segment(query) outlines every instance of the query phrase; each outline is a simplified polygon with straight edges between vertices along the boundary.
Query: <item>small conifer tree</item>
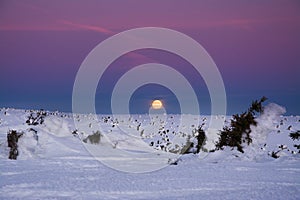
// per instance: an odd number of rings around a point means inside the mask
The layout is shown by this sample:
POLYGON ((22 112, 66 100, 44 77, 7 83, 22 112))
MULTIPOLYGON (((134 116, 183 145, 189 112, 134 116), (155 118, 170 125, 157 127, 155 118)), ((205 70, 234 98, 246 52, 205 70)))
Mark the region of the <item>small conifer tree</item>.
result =
POLYGON ((245 143, 248 145, 253 142, 250 135, 251 131, 250 126, 253 125, 257 126, 257 122, 255 120, 255 114, 257 113, 261 113, 263 112, 263 108, 262 103, 267 99, 266 97, 262 97, 259 101, 253 101, 251 106, 250 107, 247 111, 241 114, 237 114, 233 115, 230 125, 230 127, 226 126, 223 129, 220 134, 220 136, 219 140, 216 145, 217 150, 225 148, 223 147, 225 146, 236 147, 238 151, 244 153, 243 148, 243 144, 245 143))

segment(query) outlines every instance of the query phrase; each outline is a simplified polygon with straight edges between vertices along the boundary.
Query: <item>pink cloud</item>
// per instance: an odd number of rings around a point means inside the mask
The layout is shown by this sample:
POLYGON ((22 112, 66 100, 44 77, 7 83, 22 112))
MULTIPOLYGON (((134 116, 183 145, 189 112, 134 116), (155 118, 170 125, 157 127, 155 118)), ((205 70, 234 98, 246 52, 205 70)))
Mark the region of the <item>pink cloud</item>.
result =
POLYGON ((299 24, 299 17, 297 7, 291 3, 284 6, 276 3, 262 5, 258 4, 250 3, 246 7, 243 3, 232 5, 227 5, 227 3, 209 3, 205 4, 196 2, 192 3, 188 6, 183 2, 176 2, 171 8, 169 3, 160 3, 160 7, 154 4, 142 2, 134 3, 134 7, 130 3, 121 1, 116 4, 115 2, 108 2, 104 3, 97 1, 95 3, 87 4, 82 1, 78 1, 71 5, 65 1, 50 2, 30 1, 30 0, 25 3, 21 1, 11 1, 4 6, 0 7, 0 30, 78 30, 88 30, 110 35, 114 34, 113 30, 124 30, 139 27, 153 26, 180 29, 204 29, 228 27, 239 28, 247 30, 252 30, 261 25, 281 25, 287 23, 299 24), (169 8, 174 12, 168 13, 169 8), (79 9, 84 12, 78 13, 79 9))
POLYGON ((88 25, 76 23, 70 22, 72 21, 62 20, 58 20, 58 23, 50 22, 46 24, 4 24, 0 25, 0 31, 59 31, 86 30, 99 32, 105 34, 110 35, 114 34, 114 32, 108 29, 98 26, 88 25))
POLYGON ((66 20, 60 20, 61 23, 70 27, 72 27, 79 30, 89 30, 98 32, 111 35, 112 34, 114 33, 111 30, 98 26, 83 24, 76 23, 66 20))

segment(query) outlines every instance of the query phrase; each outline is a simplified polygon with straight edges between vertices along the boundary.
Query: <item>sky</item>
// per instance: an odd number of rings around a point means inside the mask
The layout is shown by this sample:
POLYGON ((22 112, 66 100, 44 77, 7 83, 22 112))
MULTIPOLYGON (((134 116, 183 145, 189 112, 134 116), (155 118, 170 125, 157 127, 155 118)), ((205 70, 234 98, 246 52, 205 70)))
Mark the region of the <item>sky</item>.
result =
MULTIPOLYGON (((204 47, 216 64, 220 72, 224 82, 227 98, 227 115, 246 111, 251 101, 267 96, 270 101, 286 107, 288 115, 300 115, 300 78, 300 2, 296 0, 278 1, 167 1, 133 1, 129 0, 123 1, 65 1, 40 1, 32 0, 16 1, 0 0, 0 107, 11 107, 15 108, 56 110, 68 112, 72 112, 72 92, 76 75, 83 61, 92 49, 103 41, 120 32, 139 27, 162 27, 182 32, 195 40, 204 47)), ((112 90, 121 76, 138 65, 154 62, 161 63, 172 67, 179 72, 188 80, 195 91, 199 102, 200 111, 204 114, 209 114, 211 110, 210 98, 206 85, 202 78, 187 61, 172 53, 156 49, 142 49, 121 56, 109 66, 99 81, 95 98, 95 106, 98 113, 111 113, 110 105, 112 90)), ((180 113, 180 103, 173 92, 169 88, 156 84, 140 86, 131 97, 129 107, 131 113, 147 113, 152 100, 157 99, 162 100, 168 113, 180 113)))

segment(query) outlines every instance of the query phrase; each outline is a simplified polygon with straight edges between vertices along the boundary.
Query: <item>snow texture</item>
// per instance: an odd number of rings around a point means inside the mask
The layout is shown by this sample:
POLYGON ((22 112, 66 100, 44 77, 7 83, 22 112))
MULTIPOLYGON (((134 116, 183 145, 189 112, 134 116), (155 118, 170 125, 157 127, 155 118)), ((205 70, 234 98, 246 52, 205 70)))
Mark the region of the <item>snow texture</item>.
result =
MULTIPOLYGON (((0 199, 198 199, 299 199, 300 189, 300 155, 294 145, 299 144, 299 140, 294 141, 289 137, 290 133, 300 130, 300 116, 283 116, 285 109, 275 104, 270 104, 264 108, 264 113, 257 118, 258 125, 251 127, 251 134, 253 142, 250 146, 246 146, 244 155, 235 149, 228 148, 210 153, 202 151, 198 154, 186 154, 180 157, 171 152, 179 150, 185 145, 188 137, 193 138, 193 130, 203 123, 203 128, 209 135, 204 149, 212 149, 218 137, 217 130, 208 130, 210 116, 200 116, 200 123, 195 116, 190 115, 190 124, 184 124, 183 129, 179 132, 177 127, 180 115, 155 116, 135 115, 128 119, 121 116, 112 117, 99 115, 96 119, 89 115, 75 115, 57 112, 47 112, 42 124, 32 125, 25 123, 29 115, 38 111, 7 109, 0 109, 0 199), (87 149, 87 145, 93 145, 92 147, 103 146, 143 155, 144 152, 158 152, 164 159, 159 160, 142 156, 143 160, 135 159, 138 165, 147 168, 152 164, 165 162, 161 169, 142 173, 130 173, 119 170, 101 162, 87 149), (23 131, 24 135, 20 138, 18 143, 19 155, 17 160, 8 160, 9 149, 7 146, 6 135, 9 130, 23 131), (82 140, 98 131, 101 133, 99 144, 84 143, 82 140), (73 120, 81 121, 85 128, 77 131, 73 120), (271 157, 271 152, 278 152, 279 159, 271 157)), ((115 160, 115 164, 130 167, 133 159, 126 157, 112 157, 108 151, 106 160, 115 160)), ((230 122, 230 116, 213 116, 223 118, 230 122)))

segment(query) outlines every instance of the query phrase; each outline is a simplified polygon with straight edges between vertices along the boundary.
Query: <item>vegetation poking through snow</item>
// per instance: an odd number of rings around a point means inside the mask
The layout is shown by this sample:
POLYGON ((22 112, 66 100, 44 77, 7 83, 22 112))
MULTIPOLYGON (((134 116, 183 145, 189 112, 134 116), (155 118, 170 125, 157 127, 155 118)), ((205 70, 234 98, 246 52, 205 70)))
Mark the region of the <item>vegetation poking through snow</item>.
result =
POLYGON ((296 131, 298 132, 293 132, 288 135, 290 136, 292 140, 300 140, 300 130, 296 131))
POLYGON ((73 131, 72 134, 74 137, 79 137, 78 130, 77 129, 73 131))
POLYGON ((30 128, 29 127, 28 132, 32 132, 33 134, 34 139, 37 141, 38 141, 38 137, 37 130, 33 129, 34 128, 30 128))
MULTIPOLYGON (((193 142, 191 142, 191 137, 192 136, 188 135, 186 141, 186 142, 180 150, 180 152, 179 150, 180 154, 186 154, 191 153, 191 148, 193 148, 194 144, 193 146, 193 142)), ((178 151, 176 152, 175 150, 176 154, 178 151)))
POLYGON ((257 126, 257 122, 255 121, 255 117, 256 113, 261 113, 263 112, 263 108, 262 103, 268 99, 266 97, 262 97, 259 101, 254 101, 248 110, 248 111, 243 113, 239 115, 240 114, 233 115, 233 119, 231 119, 230 127, 226 126, 223 129, 220 134, 220 136, 219 140, 216 145, 216 150, 223 149, 225 145, 233 148, 236 147, 238 151, 244 153, 243 147, 243 143, 249 145, 252 141, 250 134, 251 132, 250 126, 253 125, 257 126))
POLYGON ((178 159, 170 159, 170 157, 168 160, 168 164, 171 165, 178 165, 178 162, 182 160, 178 159))
POLYGON ((269 153, 270 156, 276 159, 280 157, 279 154, 281 152, 286 149, 287 149, 287 146, 285 145, 280 145, 278 146, 279 150, 277 151, 272 151, 270 155, 269 153))
POLYGON ((9 130, 7 134, 7 140, 8 146, 10 149, 9 153, 9 157, 7 158, 11 159, 16 160, 18 155, 19 155, 18 148, 18 140, 23 134, 23 132, 18 132, 15 130, 9 130))
MULTIPOLYGON (((298 140, 300 140, 300 130, 298 130, 298 131, 290 133, 289 135, 290 137, 293 141, 298 140)), ((298 151, 299 154, 300 152, 300 144, 294 144, 294 146, 298 151)))
POLYGON ((299 154, 300 152, 300 144, 297 145, 296 143, 294 146, 298 151, 299 154))
POLYGON ((93 144, 99 144, 101 140, 102 135, 103 136, 100 131, 97 131, 95 132, 91 135, 90 135, 84 139, 83 138, 83 142, 93 144))
MULTIPOLYGON (((285 124, 286 118, 282 117, 272 121, 268 113, 268 106, 264 107, 261 105, 267 98, 262 98, 261 100, 253 102, 249 109, 244 113, 225 118, 227 124, 220 133, 220 137, 215 150, 213 141, 218 138, 216 134, 213 139, 205 136, 210 136, 207 127, 207 115, 202 120, 202 126, 199 119, 191 116, 189 123, 183 124, 180 130, 176 123, 180 116, 155 116, 149 119, 139 115, 134 115, 129 118, 106 116, 101 116, 100 124, 104 127, 104 131, 100 133, 94 124, 99 122, 89 115, 73 115, 74 119, 86 124, 89 131, 76 130, 68 121, 72 120, 72 115, 58 112, 38 111, 26 110, 24 115, 20 119, 25 127, 23 129, 24 136, 19 142, 19 152, 15 151, 22 158, 24 152, 29 151, 33 151, 28 144, 37 144, 43 142, 43 131, 61 137, 71 135, 78 138, 85 143, 106 145, 102 137, 106 135, 112 137, 113 148, 122 148, 127 145, 136 142, 129 139, 123 132, 131 133, 135 136, 140 136, 142 140, 152 148, 166 152, 178 154, 187 154, 189 153, 200 154, 206 151, 213 152, 228 146, 241 152, 245 152, 244 156, 249 158, 249 151, 245 147, 251 143, 249 149, 254 151, 259 150, 265 151, 275 159, 287 154, 296 154, 300 153, 300 144, 296 141, 300 139, 300 132, 297 128, 297 124, 285 124), (290 142, 284 144, 280 142, 271 147, 267 146, 267 141, 264 143, 258 143, 257 138, 262 139, 259 135, 263 132, 272 134, 280 130, 285 133, 290 142), (273 130, 261 126, 261 122, 275 129, 273 130), (256 118, 258 114, 264 111, 264 115, 256 118), (287 146, 287 148, 281 148, 280 144, 287 146), (24 124, 24 116, 28 122, 24 124), (120 137, 114 135, 119 133, 120 137), (23 147, 27 142, 28 146, 23 147), (256 123, 260 123, 255 127, 256 123), (32 135, 35 140, 32 140, 32 135)), ((13 113, 17 111, 7 109, 2 111, 1 120, 1 126, 8 126, 7 119, 11 118, 13 113), (5 116, 4 111, 8 111, 5 116)), ((295 116, 295 121, 299 122, 299 116, 295 116)), ((9 127, 20 131, 20 127, 9 127)), ((281 137, 281 134, 275 134, 274 137, 281 137)), ((5 157, 9 154, 7 152, 5 157)))
POLYGON ((36 111, 38 112, 30 111, 30 116, 29 114, 27 121, 26 119, 26 123, 29 125, 32 125, 37 126, 35 125, 43 124, 44 120, 44 119, 47 115, 47 112, 41 109, 42 110, 36 111))
POLYGON ((196 136, 197 142, 196 149, 196 153, 199 153, 205 143, 206 137, 205 133, 202 127, 203 126, 199 126, 197 130, 196 128, 196 136))
POLYGON ((191 135, 187 135, 186 139, 186 143, 181 147, 180 151, 176 151, 179 152, 181 153, 179 154, 185 154, 192 153, 196 154, 200 153, 201 150, 204 145, 206 140, 206 136, 204 131, 202 125, 197 128, 194 129, 192 133, 193 133, 193 138, 191 135))

